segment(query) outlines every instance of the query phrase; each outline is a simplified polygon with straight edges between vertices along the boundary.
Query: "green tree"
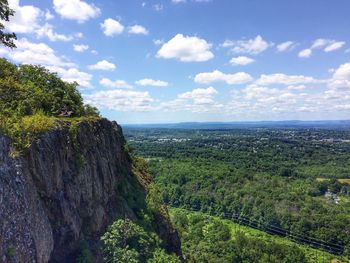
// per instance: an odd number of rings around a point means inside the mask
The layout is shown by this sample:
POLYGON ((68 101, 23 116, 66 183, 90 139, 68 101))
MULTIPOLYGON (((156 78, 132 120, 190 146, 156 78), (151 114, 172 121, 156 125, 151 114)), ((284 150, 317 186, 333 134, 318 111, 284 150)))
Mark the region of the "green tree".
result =
MULTIPOLYGON (((15 48, 16 47, 13 41, 13 40, 17 39, 15 33, 6 33, 5 30, 5 25, 2 23, 0 23, 0 42, 4 45, 11 48, 15 48)), ((10 17, 14 15, 14 11, 10 8, 7 0, 0 0, 0 20, 3 21, 9 21, 10 17)))
POLYGON ((141 227, 134 223, 129 219, 123 220, 121 219, 114 222, 109 228, 107 232, 103 235, 101 239, 104 244, 107 262, 146 262, 145 260, 152 257, 153 252, 159 243, 159 240, 153 235, 148 233, 141 227))
POLYGON ((147 263, 180 263, 180 261, 178 257, 174 255, 170 255, 166 253, 163 249, 158 248, 154 253, 152 258, 147 261, 147 263))

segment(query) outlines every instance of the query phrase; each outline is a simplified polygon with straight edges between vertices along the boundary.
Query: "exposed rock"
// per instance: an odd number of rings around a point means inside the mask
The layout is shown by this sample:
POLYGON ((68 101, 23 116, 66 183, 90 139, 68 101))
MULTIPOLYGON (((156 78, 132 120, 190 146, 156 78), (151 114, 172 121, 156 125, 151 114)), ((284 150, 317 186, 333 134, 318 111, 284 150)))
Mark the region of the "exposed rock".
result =
MULTIPOLYGON (((134 177, 130 160, 124 149, 125 141, 120 126, 105 119, 91 123, 85 122, 78 124, 77 129, 73 130, 68 127, 46 133, 21 157, 11 158, 11 139, 0 135, 0 262, 75 262, 77 253, 83 240, 91 242, 97 241, 110 223, 118 217, 135 219, 136 215, 134 209, 128 205, 120 191, 120 186, 134 184, 139 184, 132 186, 140 190, 140 195, 144 194, 145 188, 134 177)), ((167 249, 180 254, 180 240, 165 217, 160 214, 156 216, 158 223, 158 232, 165 242, 167 249)))

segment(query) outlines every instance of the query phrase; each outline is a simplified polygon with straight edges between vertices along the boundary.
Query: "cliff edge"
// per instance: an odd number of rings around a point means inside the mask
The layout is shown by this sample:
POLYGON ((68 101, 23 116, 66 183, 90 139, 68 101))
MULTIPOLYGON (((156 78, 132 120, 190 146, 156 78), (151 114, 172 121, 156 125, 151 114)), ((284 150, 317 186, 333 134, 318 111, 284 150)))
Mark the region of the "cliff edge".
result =
MULTIPOLYGON (((0 262, 76 262, 76 258, 82 243, 87 241, 92 249, 96 247, 95 256, 97 262, 101 260, 98 250, 98 240, 108 226, 117 218, 129 218, 136 221, 141 212, 138 204, 144 202, 147 191, 147 185, 151 180, 147 174, 141 175, 142 183, 134 173, 132 161, 124 148, 125 140, 120 126, 105 119, 95 121, 78 123, 76 126, 66 125, 61 128, 50 131, 44 134, 23 154, 17 157, 11 157, 11 139, 5 136, 0 136, 0 262)), ((160 212, 155 215, 154 227, 156 231, 163 240, 165 248, 169 251, 181 256, 180 243, 177 233, 172 227, 165 213, 160 212)))

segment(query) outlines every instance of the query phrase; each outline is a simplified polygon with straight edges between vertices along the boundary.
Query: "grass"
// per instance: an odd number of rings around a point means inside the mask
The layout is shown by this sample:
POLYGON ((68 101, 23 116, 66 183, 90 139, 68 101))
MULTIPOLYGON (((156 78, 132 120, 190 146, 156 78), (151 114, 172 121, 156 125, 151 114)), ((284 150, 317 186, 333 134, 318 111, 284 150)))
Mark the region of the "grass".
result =
MULTIPOLYGON (((233 237, 237 231, 244 232, 247 236, 262 240, 266 242, 273 242, 284 245, 296 245, 304 252, 307 259, 309 263, 318 263, 322 262, 326 263, 330 262, 335 263, 350 263, 350 260, 343 257, 333 255, 324 251, 312 248, 309 246, 301 244, 294 242, 287 238, 282 237, 268 234, 268 233, 252 228, 235 223, 229 220, 210 216, 216 220, 219 220, 225 224, 229 227, 233 237)), ((169 208, 170 214, 174 214, 177 211, 184 211, 190 214, 194 214, 198 213, 207 216, 209 216, 200 212, 194 212, 178 208, 169 208)))
POLYGON ((86 121, 92 122, 96 121, 101 118, 97 116, 87 116, 70 118, 64 117, 54 117, 45 115, 41 110, 35 113, 36 114, 15 118, 9 118, 4 120, 0 122, 0 132, 8 136, 12 139, 13 143, 11 154, 14 157, 19 155, 31 146, 33 142, 39 138, 43 133, 63 127, 69 124, 70 128, 74 130, 79 122, 86 121))
MULTIPOLYGON (((343 184, 347 184, 350 185, 350 179, 346 178, 342 179, 337 179, 338 182, 343 184)), ((316 181, 321 182, 328 181, 332 179, 318 177, 317 179, 316 177, 316 181)))

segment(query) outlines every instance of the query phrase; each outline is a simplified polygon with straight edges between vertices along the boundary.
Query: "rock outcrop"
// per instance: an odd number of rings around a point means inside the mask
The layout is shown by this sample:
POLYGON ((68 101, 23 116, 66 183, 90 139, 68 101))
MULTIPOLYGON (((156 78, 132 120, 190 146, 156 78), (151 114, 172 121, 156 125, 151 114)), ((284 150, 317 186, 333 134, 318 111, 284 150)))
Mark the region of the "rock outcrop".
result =
MULTIPOLYGON (((68 125, 62 128, 45 133, 35 142, 31 146, 26 153, 18 157, 11 157, 11 141, 8 137, 0 136, 0 262, 75 262, 77 254, 81 246, 82 241, 97 242, 110 223, 117 218, 129 218, 134 219, 138 216, 135 207, 129 206, 124 191, 139 191, 140 197, 145 195, 145 187, 136 180, 132 170, 132 162, 124 149, 125 141, 120 126, 105 119, 92 122, 80 122, 75 129, 68 125)), ((160 213, 155 217, 157 221, 157 231, 163 240, 168 250, 180 254, 180 242, 178 236, 165 217, 160 213)))

